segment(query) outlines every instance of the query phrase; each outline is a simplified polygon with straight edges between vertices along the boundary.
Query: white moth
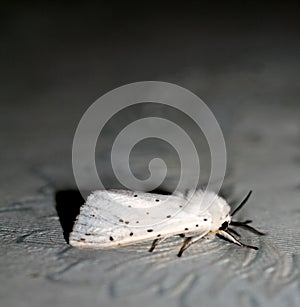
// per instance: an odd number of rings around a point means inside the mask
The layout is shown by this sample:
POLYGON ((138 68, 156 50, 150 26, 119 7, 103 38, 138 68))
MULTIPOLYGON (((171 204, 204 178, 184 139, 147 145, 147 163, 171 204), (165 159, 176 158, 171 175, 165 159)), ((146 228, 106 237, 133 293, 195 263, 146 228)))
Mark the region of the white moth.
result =
POLYGON ((153 240, 149 251, 153 251, 157 244, 170 237, 179 235, 185 238, 178 254, 179 258, 188 247, 209 234, 214 234, 223 239, 241 246, 257 249, 257 247, 244 244, 232 235, 240 235, 228 225, 237 226, 261 235, 262 233, 249 226, 250 220, 240 222, 231 220, 232 216, 241 209, 251 195, 252 190, 236 209, 230 214, 230 207, 226 201, 212 192, 197 190, 191 198, 189 192, 185 194, 167 195, 121 190, 99 190, 91 194, 81 209, 69 238, 69 243, 75 247, 85 249, 110 249, 146 241, 153 240))

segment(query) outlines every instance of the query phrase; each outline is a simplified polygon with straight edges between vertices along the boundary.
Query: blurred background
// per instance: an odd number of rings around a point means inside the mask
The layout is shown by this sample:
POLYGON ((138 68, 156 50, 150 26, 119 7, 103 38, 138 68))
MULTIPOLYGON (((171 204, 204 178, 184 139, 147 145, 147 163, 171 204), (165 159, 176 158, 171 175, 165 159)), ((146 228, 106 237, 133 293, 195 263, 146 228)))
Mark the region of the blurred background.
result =
MULTIPOLYGON (((0 198, 3 217, 1 222, 4 241, 1 256, 1 263, 5 286, 1 289, 6 305, 17 306, 22 299, 26 306, 49 304, 53 306, 106 302, 106 306, 118 304, 120 297, 111 302, 109 295, 99 294, 87 286, 77 288, 76 293, 67 287, 59 287, 54 281, 66 276, 64 282, 71 284, 75 277, 65 268, 90 256, 73 250, 56 257, 66 246, 59 223, 43 220, 46 215, 57 216, 55 197, 59 192, 76 188, 72 170, 72 142, 77 125, 87 108, 103 94, 127 83, 150 80, 170 82, 186 88, 200 97, 210 108, 219 122, 226 142, 228 163, 225 184, 230 199, 240 199, 250 188, 255 191, 251 207, 246 209, 248 217, 253 217, 260 229, 269 232, 268 240, 261 244, 268 257, 255 258, 245 276, 254 270, 261 272, 272 266, 275 272, 275 285, 284 293, 274 297, 272 303, 278 306, 288 298, 291 306, 297 302, 297 290, 294 286, 299 274, 300 120, 300 1, 244 2, 154 2, 14 1, 1 1, 0 10, 0 81, 0 127, 1 151, 0 198), (41 291, 38 297, 22 297, 21 293, 33 291, 37 285, 27 278, 36 278, 36 273, 49 293, 41 291), (18 211, 29 206, 28 216, 18 211), (54 255, 48 253, 51 243, 54 255)), ((107 187, 120 187, 109 166, 109 152, 112 139, 124 124, 145 114, 165 116, 185 127, 196 144, 200 132, 185 116, 164 108, 158 109, 147 106, 139 109, 130 110, 110 121, 101 136, 107 143, 97 148, 98 165, 107 187)), ((133 172, 144 179, 149 159, 161 154, 174 171, 180 166, 176 152, 161 142, 151 139, 148 145, 144 142, 135 148, 135 156, 132 160, 133 172)), ((262 305, 272 302, 264 287, 247 286, 246 281, 240 285, 246 288, 244 292, 239 289, 238 274, 234 277, 237 287, 229 286, 232 294, 230 301, 235 306, 247 301, 249 306, 262 305)), ((171 299, 184 306, 192 305, 198 298, 196 292, 179 300, 177 294, 171 299)), ((170 172, 170 181, 165 185, 172 190, 176 183, 178 172, 170 172)), ((86 283, 101 284, 95 275, 90 278, 81 273, 86 283)), ((163 291, 162 307, 171 298, 163 291)), ((116 254, 108 254, 112 257, 127 259, 128 255, 124 253, 120 257, 116 254)), ((145 304, 156 301, 150 293, 145 304)), ((220 268, 210 268, 218 277, 220 268)), ((101 264, 95 271, 103 275, 101 264)), ((192 289, 198 290, 196 277, 192 289)), ((204 158, 204 169, 210 159, 204 158)), ((107 279, 113 283, 116 278, 111 276, 107 279)), ((128 306, 136 300, 128 298, 128 306)), ((210 300, 203 291, 204 300, 210 300)), ((186 269, 181 266, 178 274, 186 269)), ((123 285, 129 282, 123 277, 123 285)), ((101 253, 94 258, 101 259, 101 253)))
MULTIPOLYGON (((170 82, 184 87, 198 95, 213 111, 223 131, 229 152, 233 149, 228 133, 240 119, 240 113, 247 113, 257 105, 256 117, 261 116, 267 121, 275 104, 298 111, 299 77, 299 1, 275 2, 265 4, 232 2, 212 3, 205 1, 198 3, 167 2, 163 4, 159 2, 135 2, 125 3, 111 2, 53 1, 45 2, 25 1, 1 2, 1 119, 2 163, 11 167, 2 169, 1 179, 2 197, 7 197, 6 190, 17 180, 18 189, 11 197, 19 197, 25 192, 35 190, 38 178, 31 173, 36 171, 47 176, 60 187, 72 186, 71 147, 76 127, 85 110, 100 96, 117 87, 131 82, 152 80, 170 82), (32 180, 25 180, 20 174, 24 169, 32 180)), ((118 120, 113 123, 118 127, 118 120)), ((253 140, 258 136, 252 135, 253 140)))

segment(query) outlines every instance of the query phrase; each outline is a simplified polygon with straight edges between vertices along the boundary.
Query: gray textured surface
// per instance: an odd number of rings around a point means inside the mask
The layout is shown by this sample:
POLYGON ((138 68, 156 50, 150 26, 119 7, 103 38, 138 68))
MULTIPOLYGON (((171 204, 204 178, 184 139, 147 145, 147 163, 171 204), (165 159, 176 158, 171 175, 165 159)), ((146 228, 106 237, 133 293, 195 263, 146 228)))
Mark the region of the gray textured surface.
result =
MULTIPOLYGON (((300 234, 300 111, 299 22, 296 17, 297 7, 289 3, 285 9, 278 7, 273 16, 256 13, 255 17, 265 22, 253 27, 250 16, 244 23, 241 16, 237 21, 231 16, 221 19, 219 26, 204 27, 211 24, 205 14, 199 16, 199 23, 181 23, 174 17, 165 23, 164 14, 158 17, 154 14, 140 27, 141 20, 131 24, 113 27, 103 9, 95 12, 86 7, 74 6, 20 8, 8 10, 2 30, 1 109, 0 241, 0 297, 2 306, 160 306, 193 306, 197 305, 214 306, 226 305, 239 306, 299 306, 300 234), (75 187, 71 167, 71 144, 76 125, 85 109, 99 96, 114 87, 129 82, 149 79, 174 82, 195 92, 211 107, 224 131, 228 154, 228 174, 225 184, 230 199, 240 199, 250 188, 254 190, 254 196, 241 215, 246 218, 253 218, 256 227, 267 232, 267 236, 260 238, 243 233, 244 240, 260 246, 259 252, 240 248, 215 240, 192 246, 181 259, 176 259, 179 240, 170 240, 162 244, 153 255, 146 252, 148 244, 112 251, 79 251, 67 245, 56 209, 55 192, 75 187), (112 27, 110 35, 102 29, 112 27), (150 22, 152 17, 158 19, 157 23, 150 22), (172 31, 166 26, 172 21, 172 31)), ((142 160, 137 159, 135 167, 142 173, 142 160)), ((108 184, 115 185, 107 172, 106 177, 108 184)), ((146 156, 146 147, 139 151, 146 156)), ((111 129, 105 137, 109 139, 111 129)))

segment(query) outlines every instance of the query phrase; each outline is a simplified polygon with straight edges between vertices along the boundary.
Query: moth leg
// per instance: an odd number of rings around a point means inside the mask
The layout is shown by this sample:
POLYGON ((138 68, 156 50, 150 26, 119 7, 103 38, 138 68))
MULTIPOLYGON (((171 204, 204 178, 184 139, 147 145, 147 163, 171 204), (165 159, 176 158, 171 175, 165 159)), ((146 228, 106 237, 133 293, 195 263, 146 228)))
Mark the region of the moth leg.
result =
POLYGON ((185 239, 182 246, 181 246, 180 250, 177 255, 179 257, 181 257, 183 252, 189 247, 192 243, 191 244, 192 237, 189 237, 185 238, 185 239))
POLYGON ((236 231, 233 229, 229 227, 225 230, 227 230, 227 232, 231 234, 231 233, 239 237, 240 237, 240 234, 236 231))
POLYGON ((184 241, 182 246, 181 246, 180 250, 177 255, 179 257, 181 257, 184 251, 193 244, 197 242, 198 241, 203 238, 203 235, 197 235, 199 236, 190 237, 186 237, 184 241))
POLYGON ((232 226, 240 227, 255 234, 260 235, 265 235, 265 234, 248 225, 248 224, 252 222, 251 220, 247 220, 243 222, 233 221, 231 223, 232 226))
POLYGON ((218 236, 218 237, 225 240, 233 243, 239 245, 237 246, 241 246, 253 249, 258 250, 258 247, 245 244, 236 239, 234 236, 225 231, 222 230, 215 234, 218 236))
POLYGON ((152 252, 161 240, 162 239, 154 239, 150 248, 150 249, 147 251, 152 252))
POLYGON ((164 238, 160 238, 154 239, 150 248, 150 249, 147 251, 152 252, 159 243, 163 242, 166 238, 167 237, 162 237, 164 238))

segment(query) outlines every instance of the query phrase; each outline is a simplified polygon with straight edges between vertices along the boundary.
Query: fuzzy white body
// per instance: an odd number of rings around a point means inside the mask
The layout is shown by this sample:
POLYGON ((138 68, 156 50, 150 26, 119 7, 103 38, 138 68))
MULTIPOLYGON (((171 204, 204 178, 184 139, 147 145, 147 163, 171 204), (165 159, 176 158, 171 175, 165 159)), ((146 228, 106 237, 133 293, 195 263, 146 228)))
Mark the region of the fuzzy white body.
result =
POLYGON ((145 241, 159 239, 165 239, 172 236, 183 234, 187 237, 194 237, 198 239, 205 236, 210 232, 216 232, 221 226, 226 221, 230 223, 229 206, 225 200, 212 192, 204 192, 201 190, 196 191, 192 198, 189 191, 187 194, 167 195, 156 194, 123 190, 102 190, 93 192, 88 198, 87 201, 82 207, 75 223, 69 239, 70 244, 78 248, 91 249, 109 249, 145 241))

